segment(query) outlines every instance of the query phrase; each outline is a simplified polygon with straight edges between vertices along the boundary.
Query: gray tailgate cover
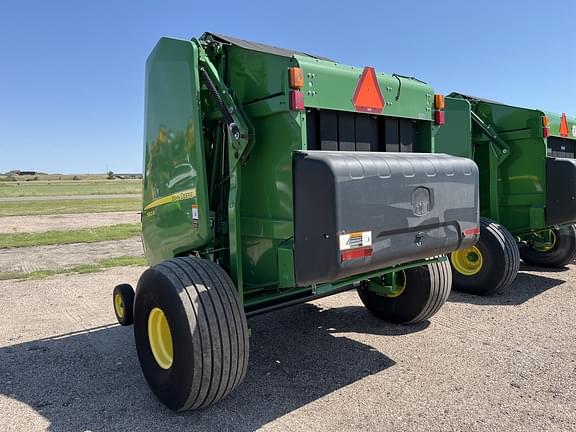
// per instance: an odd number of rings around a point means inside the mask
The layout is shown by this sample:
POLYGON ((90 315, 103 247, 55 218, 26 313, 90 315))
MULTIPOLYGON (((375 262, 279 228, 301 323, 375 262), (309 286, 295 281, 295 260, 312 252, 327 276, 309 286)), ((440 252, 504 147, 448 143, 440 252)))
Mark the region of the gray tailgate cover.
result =
POLYGON ((476 234, 465 235, 478 229, 479 217, 478 168, 472 160, 441 154, 349 152, 305 151, 294 153, 295 269, 297 284, 302 285, 335 281, 353 275, 442 254, 471 245, 478 239, 476 234), (352 259, 343 259, 348 249, 367 247, 371 248, 369 256, 352 259))

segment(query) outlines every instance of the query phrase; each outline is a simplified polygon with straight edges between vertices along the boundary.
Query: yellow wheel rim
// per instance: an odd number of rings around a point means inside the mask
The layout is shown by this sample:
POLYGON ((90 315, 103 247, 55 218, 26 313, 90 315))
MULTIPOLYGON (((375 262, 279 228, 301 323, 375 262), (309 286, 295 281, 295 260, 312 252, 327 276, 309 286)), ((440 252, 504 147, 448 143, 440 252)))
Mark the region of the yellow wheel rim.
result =
POLYGON ((125 308, 123 300, 121 295, 120 294, 116 294, 114 298, 114 306, 116 314, 119 318, 123 318, 125 313, 125 308))
POLYGON ((452 252, 450 257, 453 268, 460 273, 466 276, 472 276, 478 273, 481 269, 483 265, 483 256, 480 250, 475 246, 458 251, 452 252))
POLYGON ((168 369, 172 366, 173 360, 173 346, 170 328, 168 322, 164 313, 161 309, 156 307, 151 310, 148 319, 148 333, 151 350, 154 357, 159 366, 164 369, 168 369))
POLYGON ((407 280, 405 271, 401 270, 400 272, 397 272, 396 277, 396 281, 393 292, 392 292, 386 297, 393 298, 400 296, 403 293, 405 289, 407 284, 407 280))
POLYGON ((549 243, 539 242, 535 241, 533 244, 532 248, 537 251, 540 252, 547 252, 553 249, 556 244, 557 238, 555 233, 552 229, 550 232, 551 236, 551 242, 549 243))

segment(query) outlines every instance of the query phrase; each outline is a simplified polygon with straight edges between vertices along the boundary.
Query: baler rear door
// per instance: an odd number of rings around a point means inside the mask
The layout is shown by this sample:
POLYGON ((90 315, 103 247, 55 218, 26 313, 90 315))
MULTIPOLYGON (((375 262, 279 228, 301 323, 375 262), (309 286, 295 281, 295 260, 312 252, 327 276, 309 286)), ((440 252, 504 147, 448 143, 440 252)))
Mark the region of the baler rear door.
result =
POLYGON ((198 70, 198 49, 195 42, 165 38, 161 38, 149 57, 146 66, 145 141, 143 208, 142 224, 145 249, 148 260, 152 264, 205 245, 211 238, 208 197, 201 116, 200 85, 198 70))
POLYGON ((297 283, 301 285, 336 281, 349 276, 451 252, 471 245, 477 240, 479 231, 478 172, 476 164, 470 159, 438 154, 306 151, 296 153, 293 159, 295 228, 295 271, 297 283))

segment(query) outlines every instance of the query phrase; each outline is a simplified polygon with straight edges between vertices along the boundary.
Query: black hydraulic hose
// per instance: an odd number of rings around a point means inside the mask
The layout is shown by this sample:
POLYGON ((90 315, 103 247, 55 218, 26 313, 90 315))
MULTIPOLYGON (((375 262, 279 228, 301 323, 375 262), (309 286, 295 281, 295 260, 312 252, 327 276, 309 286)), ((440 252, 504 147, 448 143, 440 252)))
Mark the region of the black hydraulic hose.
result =
POLYGON ((218 107, 224 117, 225 120, 228 125, 231 125, 234 121, 231 115, 223 101, 215 85, 207 72, 203 66, 199 68, 201 78, 203 82, 204 82, 218 107))
POLYGON ((395 99, 397 101, 399 100, 400 96, 402 83, 399 75, 398 75, 394 73, 392 76, 396 78, 398 81, 399 85, 395 99))
POLYGON ((396 78, 398 81, 399 85, 397 93, 395 99, 397 101, 399 100, 401 92, 402 83, 400 78, 403 78, 416 81, 419 82, 423 84, 427 84, 426 82, 416 78, 393 73, 392 76, 396 78))

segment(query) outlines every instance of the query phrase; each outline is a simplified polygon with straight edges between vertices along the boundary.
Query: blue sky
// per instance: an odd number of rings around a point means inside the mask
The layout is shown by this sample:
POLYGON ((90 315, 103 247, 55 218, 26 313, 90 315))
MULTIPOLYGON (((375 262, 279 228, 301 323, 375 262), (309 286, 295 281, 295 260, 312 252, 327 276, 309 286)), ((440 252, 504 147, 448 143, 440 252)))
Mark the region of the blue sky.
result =
POLYGON ((65 173, 103 172, 108 168, 116 172, 140 172, 143 123, 143 80, 145 59, 160 36, 188 38, 212 31, 269 44, 311 52, 357 66, 370 65, 381 71, 415 76, 432 84, 439 93, 458 91, 515 104, 576 115, 576 2, 569 0, 557 2, 525 1, 374 1, 327 2, 263 1, 118 1, 1 0, 0 9, 0 173, 16 168, 65 173))

